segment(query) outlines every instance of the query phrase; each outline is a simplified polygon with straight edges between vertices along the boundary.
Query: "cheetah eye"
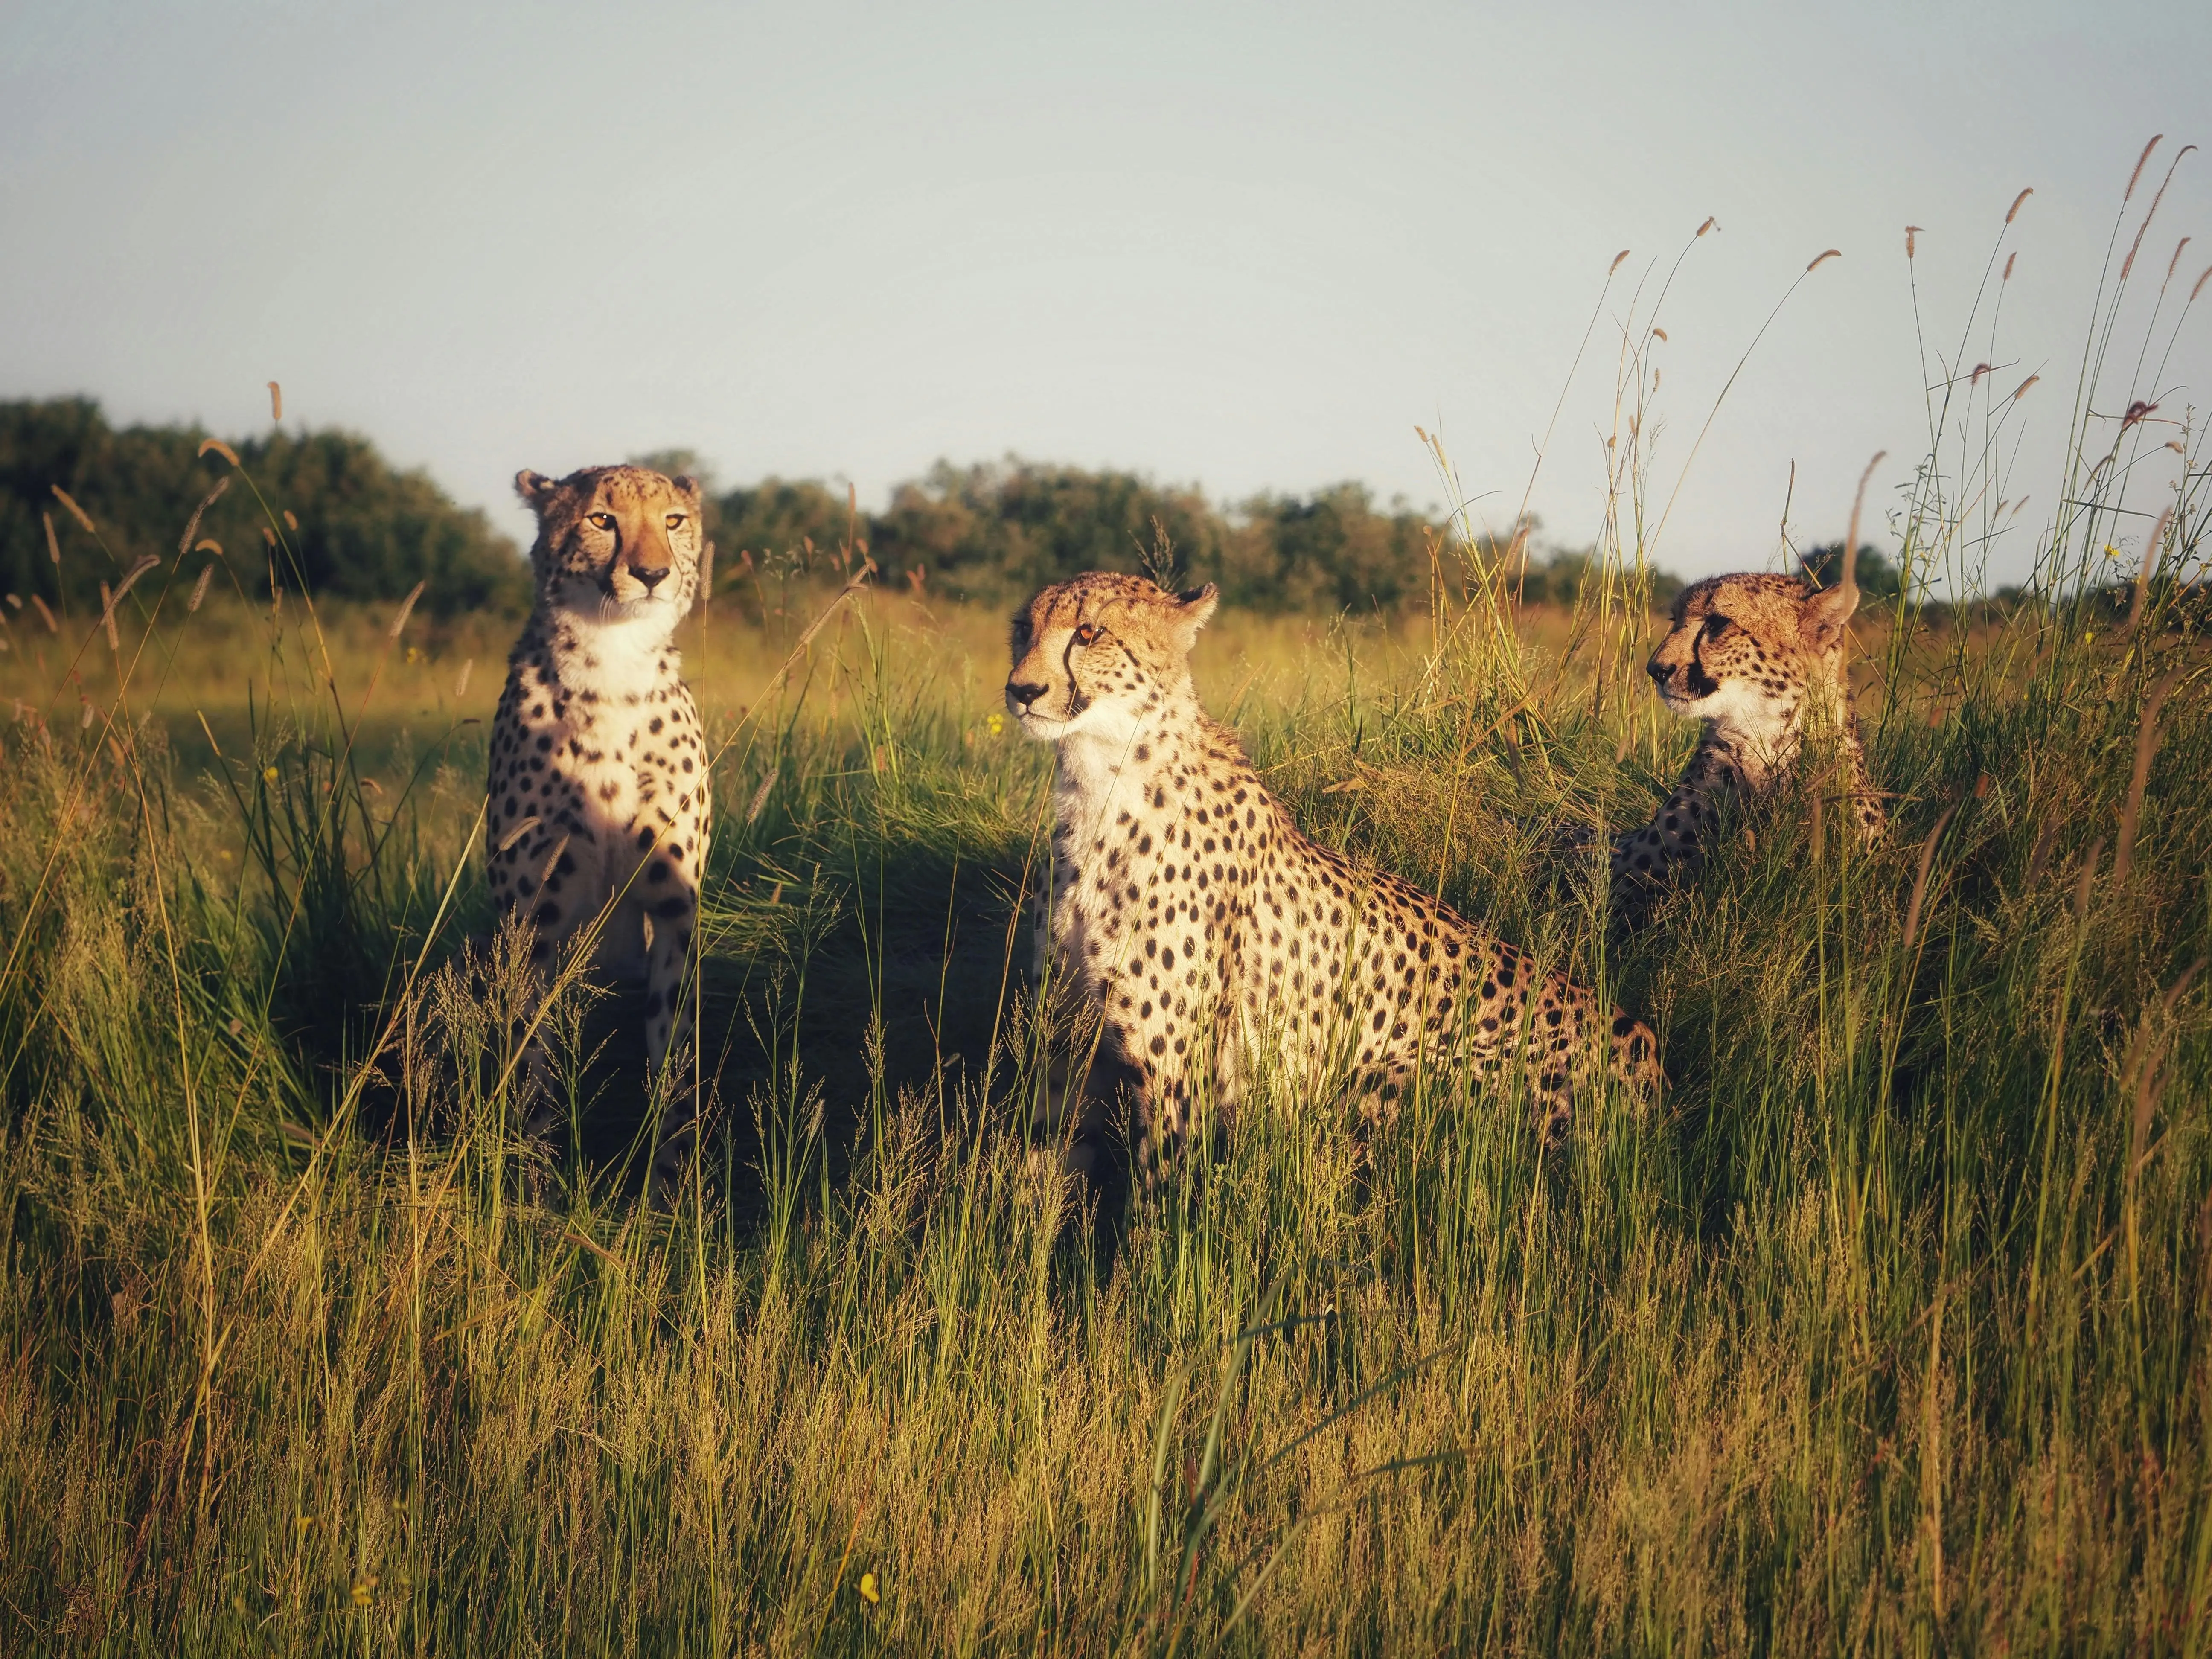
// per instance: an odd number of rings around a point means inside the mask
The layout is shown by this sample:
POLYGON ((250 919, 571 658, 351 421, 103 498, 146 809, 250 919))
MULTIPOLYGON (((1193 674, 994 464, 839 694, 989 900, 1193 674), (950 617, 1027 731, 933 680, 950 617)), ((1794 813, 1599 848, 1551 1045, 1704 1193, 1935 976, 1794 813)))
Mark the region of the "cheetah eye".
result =
POLYGON ((589 515, 588 521, 601 531, 611 532, 617 528, 617 520, 613 514, 602 512, 589 515))
POLYGON ((686 515, 680 514, 670 514, 665 516, 665 527, 672 532, 679 529, 685 521, 686 515))
POLYGON ((1719 613, 1711 613, 1705 619, 1703 630, 1706 639, 1716 640, 1724 635, 1732 625, 1731 619, 1719 613))
POLYGON ((1078 625, 1073 633, 1074 642, 1080 647, 1088 647, 1095 643, 1099 636, 1099 630, 1090 623, 1078 625))

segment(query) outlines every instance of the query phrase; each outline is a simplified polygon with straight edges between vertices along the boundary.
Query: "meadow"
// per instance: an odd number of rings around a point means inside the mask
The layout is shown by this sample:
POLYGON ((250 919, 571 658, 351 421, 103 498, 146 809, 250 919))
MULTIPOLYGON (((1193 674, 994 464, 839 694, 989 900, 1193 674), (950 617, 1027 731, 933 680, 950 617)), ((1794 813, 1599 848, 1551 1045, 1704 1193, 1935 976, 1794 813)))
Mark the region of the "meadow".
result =
MULTIPOLYGON (((1 841, 0 1647, 12 1652, 1672 1652, 2202 1651, 2212 1632, 2212 695, 2184 580, 2202 547, 2203 454, 2185 431, 2182 510, 2147 537, 2119 515, 2126 470, 2098 460, 2151 434, 2084 410, 2069 507, 2044 536, 2033 603, 1932 627, 1905 588, 1859 625, 1854 681, 1893 835, 1859 849, 1820 765, 1629 933, 1553 850, 1559 826, 1647 815, 1695 737, 1652 701, 1634 328, 1600 569, 1571 611, 1515 605, 1510 562, 1465 562, 1440 530, 1425 603, 1390 618, 1221 617, 1198 648, 1199 684, 1311 834, 1435 888, 1653 1023, 1672 1085, 1656 1116, 1595 1106, 1562 1151, 1540 1146, 1515 1086, 1437 1070, 1388 1127, 1363 1128, 1352 1105, 1267 1088, 1159 1192, 1094 1191, 1064 1180, 1025 1126, 1057 1042, 1030 986, 1024 898, 1038 879, 1049 760, 1000 716, 1004 617, 881 587, 726 590, 685 625, 686 662, 718 746, 696 1058, 713 1126, 684 1200, 664 1214, 637 1196, 649 1109, 622 999, 565 982, 547 1011, 572 1109, 562 1151, 534 1179, 511 1111, 521 984, 482 890, 481 774, 506 625, 194 588, 185 561, 141 579, 119 617, 11 615, 1 841), (2142 580, 2105 593, 2124 532, 2142 580)), ((2001 520, 2002 391, 1946 381, 1923 463, 1893 513, 1907 570, 1968 579, 2001 520)))

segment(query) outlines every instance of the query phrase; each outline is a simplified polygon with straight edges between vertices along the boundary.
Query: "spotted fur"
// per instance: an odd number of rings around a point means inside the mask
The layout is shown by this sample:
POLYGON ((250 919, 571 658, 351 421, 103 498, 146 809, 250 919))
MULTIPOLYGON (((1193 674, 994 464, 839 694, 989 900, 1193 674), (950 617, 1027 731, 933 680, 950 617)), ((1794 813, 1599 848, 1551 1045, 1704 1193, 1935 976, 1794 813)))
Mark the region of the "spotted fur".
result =
POLYGON ((1191 683, 1187 657, 1217 602, 1212 586, 1176 596, 1139 578, 1096 573, 1042 590, 1014 619, 1006 703, 1029 737, 1055 743, 1054 874, 1044 950, 1079 998, 1103 1017, 1105 1048, 1135 1073, 1141 1166, 1149 1171, 1183 1133, 1200 1079, 1212 1075, 1216 1101, 1233 1109, 1241 1077, 1255 1054, 1269 1054, 1304 1097, 1348 1085, 1371 1115, 1388 1115, 1419 1068, 1456 1052, 1486 1073, 1525 1060, 1540 1125, 1554 1139, 1568 1126, 1577 1085, 1605 1066, 1646 1099, 1661 1083, 1652 1033, 1417 888, 1307 839, 1247 760, 1232 732, 1205 715, 1191 683))
POLYGON ((1838 738, 1852 817, 1864 845, 1878 844, 1887 827, 1881 797, 1872 785, 1843 665, 1845 626, 1856 602, 1856 590, 1847 586, 1817 591, 1793 577, 1749 573, 1711 578, 1686 589, 1675 601, 1670 629, 1647 665, 1660 699, 1672 712, 1704 720, 1704 732, 1681 778, 1650 823, 1615 840, 1611 851, 1611 873, 1633 889, 1658 880, 1700 855, 1724 800, 1755 801, 1771 795, 1794 774, 1802 756, 1808 711, 1819 710, 1838 738))
MULTIPOLYGON (((534 934, 530 958, 543 980, 561 946, 596 927, 592 966, 605 975, 645 980, 648 1065, 657 1075, 689 1033, 685 988, 711 823, 708 755, 672 636, 696 596, 701 549, 699 487, 691 479, 623 466, 585 469, 557 481, 525 470, 516 488, 540 520, 532 555, 536 603, 512 655, 491 737, 487 866, 495 902, 523 917, 534 934)), ((693 1101, 679 1086, 660 1122, 653 1179, 665 1190, 681 1174, 693 1133, 693 1101)), ((530 1129, 542 1137, 550 1127, 550 1097, 544 1044, 533 1039, 529 1056, 530 1129)))

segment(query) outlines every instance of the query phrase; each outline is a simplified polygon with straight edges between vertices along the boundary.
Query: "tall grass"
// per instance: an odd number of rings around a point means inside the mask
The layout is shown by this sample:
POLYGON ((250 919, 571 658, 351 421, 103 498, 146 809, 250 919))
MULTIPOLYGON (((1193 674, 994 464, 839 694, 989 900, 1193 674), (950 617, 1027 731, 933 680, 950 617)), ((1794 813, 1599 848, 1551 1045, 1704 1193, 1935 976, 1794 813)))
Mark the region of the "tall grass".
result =
MULTIPOLYGON (((1023 897, 1038 879, 1047 759, 996 720, 998 621, 872 592, 842 610, 780 678, 805 617, 694 620, 687 660, 720 746, 699 1030, 712 1130, 687 1200, 661 1215, 635 1200, 648 1111, 623 999, 568 986, 548 1011, 574 1118, 548 1203, 530 1202, 509 1092, 526 988, 480 891, 479 779, 499 642, 382 616, 182 607, 191 566, 141 578, 112 648, 96 617, 18 647, 0 833, 0 1645, 12 1650, 1177 1651, 2203 1650, 2212 1626, 2205 1420, 2212 1266, 2212 1027, 2197 968, 2212 946, 2212 699, 2171 581, 2124 627, 2081 601, 2106 557, 2079 516, 2056 520, 2039 605, 1999 625, 1928 632, 1908 605, 1862 630, 1875 776, 1899 793, 1891 845, 1862 854, 1820 770, 1627 937, 1547 878, 1551 826, 1567 816, 1629 822, 1690 743, 1638 696, 1647 459, 1614 467, 1604 581, 1574 616, 1534 615, 1440 543, 1431 612, 1411 626, 1224 623, 1200 647, 1201 686, 1311 832, 1434 885, 1654 1020, 1674 1086, 1662 1120, 1589 1114, 1564 1153, 1545 1153, 1505 1086, 1431 1076, 1392 1127, 1364 1132, 1350 1103, 1266 1090, 1164 1192, 1097 1204, 1022 1133, 1052 1041, 1025 975, 1023 897)), ((1898 526, 1916 564, 1971 578, 2002 453, 1962 441, 1948 368, 1898 526)), ((2185 574, 2203 545, 2201 495, 2143 556, 2185 574)))

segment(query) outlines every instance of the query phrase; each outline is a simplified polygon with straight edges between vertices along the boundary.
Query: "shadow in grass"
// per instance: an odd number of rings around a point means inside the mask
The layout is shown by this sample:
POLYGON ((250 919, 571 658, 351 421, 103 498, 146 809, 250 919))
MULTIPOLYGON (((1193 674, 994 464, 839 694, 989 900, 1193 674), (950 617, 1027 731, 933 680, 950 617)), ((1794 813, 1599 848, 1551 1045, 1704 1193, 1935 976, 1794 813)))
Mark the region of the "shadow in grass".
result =
MULTIPOLYGON (((992 1065, 993 1043, 1008 1044, 1030 943, 1020 902, 1021 864, 955 860, 925 842, 871 846, 860 879, 816 868, 805 879, 776 881, 759 868, 709 880, 698 1027, 708 1116, 704 1165, 741 1233, 764 1215, 762 1126, 774 1133, 821 1107, 817 1146, 833 1183, 843 1181, 854 1150, 875 1111, 891 1111, 902 1093, 941 1106, 932 1116, 952 1144, 966 1115, 962 1096, 1002 1103, 1015 1078, 1004 1046, 992 1065)), ((584 1060, 574 1098, 583 1107, 562 1155, 570 1173, 641 1196, 654 1134, 653 1094, 647 1085, 642 987, 601 987, 583 1014, 574 1049, 584 1060)), ((370 1133, 388 1133, 396 1098, 387 1091, 367 1104, 370 1133)))

